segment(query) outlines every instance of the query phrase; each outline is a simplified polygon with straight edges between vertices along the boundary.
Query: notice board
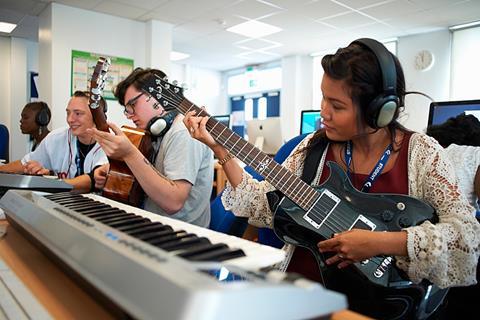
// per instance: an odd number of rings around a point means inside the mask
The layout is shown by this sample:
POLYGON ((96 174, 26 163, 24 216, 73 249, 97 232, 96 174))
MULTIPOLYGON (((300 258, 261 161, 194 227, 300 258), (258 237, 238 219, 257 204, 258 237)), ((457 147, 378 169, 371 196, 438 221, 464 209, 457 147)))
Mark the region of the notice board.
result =
POLYGON ((113 90, 117 84, 128 76, 133 71, 134 65, 133 59, 118 57, 95 53, 80 51, 76 50, 72 50, 71 75, 71 96, 76 90, 85 91, 89 91, 90 87, 90 80, 99 57, 101 56, 110 58, 111 62, 107 75, 107 80, 103 95, 104 99, 115 100, 113 90))

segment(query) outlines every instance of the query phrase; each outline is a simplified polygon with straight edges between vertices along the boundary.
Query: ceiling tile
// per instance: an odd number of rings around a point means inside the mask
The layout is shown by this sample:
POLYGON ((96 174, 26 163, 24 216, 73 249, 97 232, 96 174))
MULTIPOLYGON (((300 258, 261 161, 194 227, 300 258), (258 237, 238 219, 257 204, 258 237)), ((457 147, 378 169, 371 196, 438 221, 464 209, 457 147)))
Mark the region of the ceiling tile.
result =
POLYGON ((341 3, 353 9, 361 9, 361 8, 373 6, 380 5, 387 3, 399 1, 397 0, 348 0, 338 0, 337 2, 341 3))
POLYGON ((262 19, 260 21, 274 25, 283 29, 282 33, 285 32, 294 32, 298 34, 307 35, 310 33, 320 34, 324 34, 332 31, 334 29, 321 24, 320 24, 311 18, 309 18, 299 14, 286 12, 280 12, 282 13, 262 19))
POLYGON ((398 0, 400 1, 388 2, 384 3, 380 5, 360 10, 360 11, 365 13, 371 16, 381 20, 385 20, 394 17, 402 17, 405 15, 411 14, 420 11, 424 11, 420 7, 414 4, 410 1, 404 0, 398 0))
POLYGON ((315 20, 337 15, 351 11, 344 7, 330 1, 322 0, 324 1, 319 1, 311 2, 292 10, 293 12, 302 14, 302 15, 313 18, 315 20))
POLYGON ((257 38, 253 39, 248 39, 239 41, 235 43, 233 43, 233 45, 242 49, 249 50, 267 50, 278 47, 283 45, 283 44, 276 42, 260 38, 257 38))
POLYGON ((174 1, 169 1, 155 9, 156 12, 164 14, 168 16, 175 16, 187 21, 195 18, 204 13, 231 5, 233 3, 238 2, 234 0, 216 0, 202 1, 180 0, 176 0, 174 1))
POLYGON ((27 12, 33 7, 34 7, 37 1, 31 0, 2 0, 0 4, 1 8, 3 9, 7 9, 22 12, 27 12))
POLYGON ((378 22, 357 12, 352 12, 347 14, 326 19, 319 20, 319 22, 327 23, 328 24, 341 29, 345 29, 354 28, 360 26, 372 24, 378 22))
POLYGON ((133 0, 135 1, 129 0, 112 0, 112 1, 128 5, 133 5, 136 7, 148 10, 154 10, 156 9, 167 2, 169 1, 167 0, 133 0))
POLYGON ((250 0, 245 0, 247 1, 242 1, 230 6, 218 10, 218 14, 222 14, 226 17, 234 16, 249 19, 255 19, 271 15, 276 13, 282 11, 282 10, 267 4, 258 1, 250 0))
POLYGON ((25 14, 15 11, 7 9, 4 9, 0 8, 0 21, 17 24, 20 22, 25 15, 25 14))
POLYGON ((73 7, 90 10, 93 9, 103 1, 104 0, 87 0, 83 1, 73 0, 56 0, 55 2, 59 3, 73 7))
POLYGON ((114 2, 112 1, 103 1, 95 7, 95 11, 101 12, 122 17, 127 18, 134 19, 145 14, 147 10, 142 9, 132 6, 114 2))

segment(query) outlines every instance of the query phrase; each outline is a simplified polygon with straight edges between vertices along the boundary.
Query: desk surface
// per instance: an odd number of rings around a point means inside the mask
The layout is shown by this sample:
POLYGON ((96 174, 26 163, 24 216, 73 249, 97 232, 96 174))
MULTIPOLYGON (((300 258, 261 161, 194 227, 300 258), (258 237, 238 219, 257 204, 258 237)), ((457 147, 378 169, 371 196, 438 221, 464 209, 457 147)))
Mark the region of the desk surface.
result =
MULTIPOLYGON (((4 220, 0 220, 0 225, 7 225, 7 232, 5 236, 0 239, 0 255, 7 265, 14 271, 17 276, 55 319, 113 319, 114 315, 105 308, 80 287, 56 265, 34 246, 21 234, 4 220)), ((333 320, 364 320, 368 318, 347 310, 334 313, 331 318, 333 320)))

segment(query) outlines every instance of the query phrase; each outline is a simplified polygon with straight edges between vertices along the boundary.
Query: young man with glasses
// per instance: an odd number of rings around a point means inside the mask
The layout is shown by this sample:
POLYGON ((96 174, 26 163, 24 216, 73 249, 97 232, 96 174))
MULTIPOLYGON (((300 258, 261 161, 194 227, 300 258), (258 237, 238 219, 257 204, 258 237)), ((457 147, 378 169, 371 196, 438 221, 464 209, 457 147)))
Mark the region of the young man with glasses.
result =
MULTIPOLYGON (((23 173, 35 175, 55 175, 73 185, 77 191, 87 192, 94 188, 92 170, 97 167, 109 162, 104 152, 87 130, 95 126, 89 106, 89 97, 88 92, 76 91, 69 101, 66 110, 66 119, 69 126, 56 129, 49 133, 42 141, 35 150, 25 155, 21 160, 17 160, 0 167, 0 171, 14 173, 23 173)), ((106 108, 106 101, 102 98, 100 102, 100 106, 104 111, 106 108)))
MULTIPOLYGON (((109 157, 124 161, 128 166, 146 194, 144 209, 152 212, 181 220, 204 227, 208 227, 210 222, 210 197, 213 181, 213 153, 203 144, 191 138, 184 124, 182 115, 177 115, 173 120, 169 129, 158 136, 152 135, 153 152, 151 157, 147 158, 138 150, 115 124, 108 123, 115 135, 97 130, 92 130, 93 135, 109 157)), ((115 95, 120 103, 124 108, 124 113, 128 119, 135 123, 137 128, 149 130, 152 122, 168 114, 154 98, 142 90, 142 83, 154 74, 164 78, 165 74, 159 70, 137 68, 124 80, 118 84, 115 90, 115 95)), ((96 188, 103 188, 108 170, 108 166, 103 166, 95 171, 96 188)))

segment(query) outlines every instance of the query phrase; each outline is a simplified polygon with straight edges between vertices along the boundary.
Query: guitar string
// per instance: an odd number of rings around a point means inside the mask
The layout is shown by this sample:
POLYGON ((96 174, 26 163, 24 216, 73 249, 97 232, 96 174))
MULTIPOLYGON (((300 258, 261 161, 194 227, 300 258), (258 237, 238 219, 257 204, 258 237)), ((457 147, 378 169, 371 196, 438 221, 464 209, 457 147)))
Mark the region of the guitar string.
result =
MULTIPOLYGON (((349 225, 351 225, 352 224, 342 225, 341 221, 336 220, 337 226, 335 224, 334 217, 336 216, 332 217, 332 221, 334 224, 328 224, 329 220, 324 221, 324 224, 331 230, 335 232, 341 232, 349 229, 349 225), (334 228, 339 226, 339 229, 334 228)), ((183 99, 168 98, 167 96, 163 95, 162 95, 165 100, 170 103, 179 108, 181 108, 181 106, 183 99)), ((199 108, 193 104, 192 105, 188 110, 180 110, 186 113, 187 112, 194 107, 198 108, 199 113, 197 113, 197 115, 201 115, 201 113, 205 113, 206 117, 208 115, 204 110, 199 108)), ((235 146, 238 142, 239 141, 244 140, 237 136, 240 140, 236 139, 238 140, 232 144, 229 149, 231 150, 235 150, 235 146)), ((228 148, 228 142, 230 142, 230 138, 235 135, 233 132, 232 133, 224 142, 224 143, 228 148)), ((315 211, 313 212, 318 213, 321 218, 323 213, 313 207, 310 211, 315 211)), ((176 93, 171 91, 167 86, 163 86, 163 88, 171 93, 174 98, 176 94, 176 93)), ((269 161, 273 161, 270 157, 265 155, 264 159, 261 160, 263 161, 267 160, 269 161)), ((349 223, 343 217, 343 215, 339 215, 336 217, 342 219, 345 224, 345 222, 349 223)), ((370 260, 378 260, 375 258, 380 258, 383 262, 383 260, 380 255, 376 257, 372 257, 370 260)), ((212 132, 214 131, 216 126, 219 123, 215 123, 215 126, 209 129, 211 130, 208 131, 212 132)), ((225 131, 226 127, 219 133, 218 134, 218 138, 222 137, 220 135, 225 131)), ((240 154, 241 154, 242 150, 242 149, 246 147, 244 146, 235 153, 240 154)), ((341 213, 349 213, 340 209, 338 211, 341 213)), ((326 210, 329 208, 322 207, 323 211, 329 211, 331 210, 326 210)), ((256 157, 252 159, 252 163, 256 158, 257 156, 262 154, 257 152, 258 153, 256 157)), ((247 154, 244 156, 246 157, 253 150, 249 150, 251 151, 247 154)), ((163 93, 159 92, 153 88, 151 89, 153 89, 159 93, 161 94, 163 93)), ((287 181, 285 181, 284 185, 288 182, 288 178, 287 181)), ((325 215, 322 219, 324 220, 326 217, 325 215)), ((380 265, 380 263, 375 263, 376 265, 380 265)), ((315 191, 315 193, 317 193, 318 194, 319 193, 315 191)), ((276 168, 274 167, 273 171, 276 168)), ((266 176, 268 176, 268 172, 266 176)), ((279 166, 281 165, 276 164, 279 166)), ((167 108, 166 105, 165 108, 167 108)), ((216 121, 211 121, 214 122, 216 121)), ((220 128, 222 127, 221 125, 220 128)))

